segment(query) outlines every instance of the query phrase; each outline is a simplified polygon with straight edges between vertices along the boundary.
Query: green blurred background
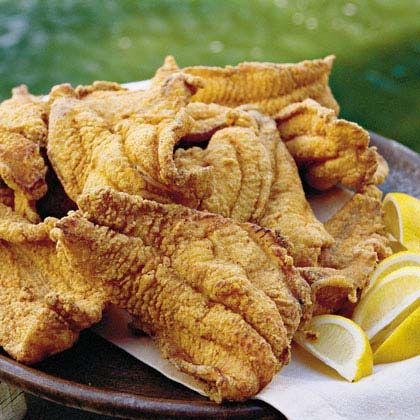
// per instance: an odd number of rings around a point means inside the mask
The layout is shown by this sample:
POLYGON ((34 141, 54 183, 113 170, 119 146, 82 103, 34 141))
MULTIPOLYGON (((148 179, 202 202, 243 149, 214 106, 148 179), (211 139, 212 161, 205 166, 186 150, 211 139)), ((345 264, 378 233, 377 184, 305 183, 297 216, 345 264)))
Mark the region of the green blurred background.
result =
POLYGON ((34 93, 47 93, 52 85, 66 81, 73 84, 88 83, 96 79, 108 79, 124 82, 149 78, 161 63, 166 54, 174 54, 181 66, 198 64, 215 65, 233 64, 247 60, 289 62, 335 54, 337 58, 331 79, 333 91, 342 108, 341 115, 383 135, 394 138, 420 152, 420 0, 372 0, 366 1, 316 0, 172 0, 118 1, 96 0, 88 1, 70 0, 44 1, 40 0, 12 1, 0 0, 0 96, 5 99, 14 85, 26 83, 34 93))

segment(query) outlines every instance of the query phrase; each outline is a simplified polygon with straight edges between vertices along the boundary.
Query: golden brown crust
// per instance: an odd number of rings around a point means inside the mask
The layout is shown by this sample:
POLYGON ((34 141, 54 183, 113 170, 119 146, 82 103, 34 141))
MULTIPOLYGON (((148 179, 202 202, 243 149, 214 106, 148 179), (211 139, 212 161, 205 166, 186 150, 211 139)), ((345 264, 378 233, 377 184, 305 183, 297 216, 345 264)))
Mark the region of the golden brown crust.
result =
POLYGON ((309 288, 296 272, 285 250, 270 231, 248 225, 239 225, 218 215, 199 212, 175 205, 163 205, 107 189, 98 189, 81 196, 78 203, 86 219, 76 213, 60 221, 52 234, 74 268, 87 278, 101 282, 113 302, 138 317, 139 326, 157 340, 163 352, 176 366, 200 380, 211 398, 219 402, 223 399, 244 400, 254 395, 271 380, 276 371, 288 360, 290 341, 303 316, 307 319, 311 309, 309 288))
POLYGON ((0 130, 15 133, 21 135, 30 141, 40 146, 45 146, 47 137, 47 130, 48 108, 46 102, 42 98, 31 95, 25 85, 21 85, 12 89, 12 98, 4 101, 0 104, 0 130))
POLYGON ((297 329, 305 329, 314 309, 316 314, 334 312, 355 303, 377 262, 390 253, 384 232, 379 191, 372 185, 382 182, 388 173, 386 162, 369 144, 369 134, 357 125, 335 118, 339 108, 327 84, 334 57, 291 64, 247 63, 225 68, 191 67, 180 70, 172 56, 168 56, 146 90, 130 91, 113 82, 100 81, 73 89, 68 83, 53 88, 47 102, 29 94, 25 87, 16 88, 11 99, 0 104, 0 262, 0 346, 21 362, 32 363, 72 346, 80 331, 98 321, 106 304, 113 303, 133 314, 136 326, 155 338, 162 352, 175 366, 197 379, 207 394, 215 401, 248 399, 257 394, 290 359, 290 343, 297 329), (45 194, 45 165, 38 148, 46 146, 48 122, 48 156, 65 189, 80 209, 59 220, 49 218, 39 224, 34 204, 45 194), (340 183, 359 191, 324 227, 315 217, 305 197, 298 168, 311 186, 322 190, 340 183))
POLYGON ((20 192, 30 200, 36 200, 40 198, 45 194, 47 187, 45 181, 46 167, 42 158, 39 152, 39 147, 19 134, 8 132, 0 131, 0 175, 5 184, 14 190, 20 192))
POLYGON ((323 105, 332 109, 337 113, 339 109, 328 85, 328 80, 331 70, 334 56, 329 56, 323 59, 308 61, 292 64, 256 63, 242 63, 235 67, 229 66, 224 68, 199 66, 183 68, 182 72, 201 78, 203 82, 203 88, 198 89, 197 93, 192 96, 191 100, 197 102, 214 103, 231 107, 247 104, 255 105, 264 113, 272 116, 289 104, 311 98, 316 100, 323 105))
POLYGON ((200 209, 224 215, 240 222, 251 221, 256 223, 263 213, 269 196, 273 176, 269 154, 253 129, 240 127, 229 127, 216 132, 203 153, 204 161, 203 166, 208 164, 212 171, 213 187, 212 195, 202 201, 200 209))
POLYGON ((322 250, 333 242, 332 238, 315 216, 306 198, 296 164, 279 136, 272 119, 252 111, 259 123, 260 138, 271 156, 273 171, 273 181, 271 185, 270 194, 263 215, 257 222, 263 226, 277 231, 288 238, 291 246, 290 253, 293 257, 296 266, 317 265, 319 256, 322 250))
POLYGON ((233 126, 246 127, 251 127, 258 128, 253 117, 239 108, 234 109, 215 104, 208 104, 196 102, 192 102, 187 105, 185 109, 189 116, 193 119, 193 123, 190 129, 183 139, 188 142, 196 142, 207 141, 220 129, 233 126))
POLYGON ((187 105, 190 97, 201 85, 201 80, 190 75, 182 74, 177 67, 173 66, 168 56, 163 66, 157 70, 147 89, 129 90, 115 82, 97 81, 91 85, 79 86, 74 89, 68 84, 57 85, 51 90, 48 103, 50 107, 56 100, 64 97, 78 99, 107 122, 111 126, 131 116, 139 117, 159 121, 163 118, 173 117, 183 107, 187 105))
POLYGON ((376 253, 379 259, 384 258, 389 253, 388 240, 386 236, 381 199, 382 194, 378 188, 374 186, 370 186, 359 193, 355 194, 349 202, 335 215, 330 220, 325 223, 325 227, 335 239, 337 241, 330 247, 326 248, 321 256, 321 261, 324 266, 336 268, 344 268, 353 259, 354 255, 361 249, 370 250, 376 253))
POLYGON ((279 131, 290 152, 302 170, 306 181, 313 187, 320 190, 324 190, 330 188, 338 183, 357 190, 370 183, 382 183, 387 174, 387 166, 374 148, 369 146, 369 136, 368 132, 356 124, 342 119, 337 119, 333 111, 322 106, 310 98, 302 102, 293 104, 279 112, 275 117, 279 131), (378 172, 378 162, 382 163, 378 172))
POLYGON ((1 221, 0 226, 0 259, 2 263, 0 274, 0 344, 13 358, 25 363, 35 363, 51 355, 71 347, 78 337, 79 331, 99 321, 105 301, 102 292, 91 288, 76 272, 72 271, 56 251, 55 245, 49 238, 49 230, 55 221, 49 220, 42 224, 33 225, 10 209, 0 204, 1 221))
POLYGON ((324 248, 320 257, 320 267, 309 267, 301 270, 302 275, 311 285, 313 292, 316 314, 334 312, 338 310, 349 300, 354 303, 358 300, 359 293, 367 286, 371 274, 379 261, 391 254, 382 217, 381 193, 375 186, 369 186, 363 191, 354 195, 350 201, 329 220, 325 223, 325 227, 334 239, 334 243, 328 247, 324 248))
POLYGON ((378 165, 376 171, 373 176, 372 181, 373 185, 378 185, 382 184, 385 180, 389 173, 389 167, 387 162, 383 156, 378 153, 376 153, 377 161, 378 165))
POLYGON ((208 211, 232 218, 240 222, 249 221, 274 230, 289 238, 289 250, 297 266, 316 265, 322 248, 330 244, 332 239, 323 226, 315 217, 306 199, 296 165, 280 138, 274 121, 249 107, 233 109, 212 104, 190 104, 186 110, 194 119, 194 126, 207 127, 201 131, 214 132, 206 148, 179 149, 174 153, 177 166, 185 169, 192 168, 209 168, 213 187, 209 195, 200 202, 198 209, 208 211))
POLYGON ((251 110, 233 109, 212 104, 191 104, 170 118, 135 114, 122 120, 111 129, 108 122, 81 100, 72 98, 55 100, 51 110, 48 155, 69 196, 74 200, 84 191, 94 187, 109 186, 117 190, 162 202, 176 202, 192 208, 213 212, 243 222, 254 222, 273 229, 290 238, 293 247, 291 251, 297 265, 316 265, 321 249, 331 241, 321 223, 317 221, 306 200, 295 164, 280 139, 274 121, 251 110), (176 145, 191 134, 201 136, 214 132, 206 149, 192 148, 186 150, 179 148, 174 152, 176 145))
POLYGON ((173 159, 173 149, 191 123, 189 117, 182 111, 170 119, 166 118, 149 121, 145 118, 135 117, 123 121, 111 130, 108 123, 82 101, 70 98, 65 98, 54 101, 50 117, 50 129, 48 147, 48 156, 69 197, 75 201, 82 192, 96 186, 109 186, 122 191, 159 201, 185 201, 189 199, 197 201, 201 195, 205 194, 208 187, 206 179, 209 170, 203 168, 186 172, 177 168, 173 159), (198 196, 188 198, 192 191, 198 196))
POLYGON ((127 92, 127 89, 121 86, 119 83, 107 81, 95 81, 90 85, 79 85, 74 89, 74 93, 77 98, 81 99, 89 95, 91 95, 95 92, 127 92))
POLYGON ((5 204, 9 205, 20 214, 33 222, 38 222, 39 218, 35 209, 35 203, 48 191, 45 179, 47 169, 40 153, 40 147, 45 145, 47 135, 46 116, 46 105, 40 99, 29 94, 25 85, 13 89, 13 95, 11 99, 5 101, 0 104, 0 178, 8 188, 3 195, 6 199, 1 201, 5 204), (7 194, 12 190, 13 194, 7 194))
POLYGON ((192 121, 183 109, 198 82, 194 77, 172 72, 169 61, 166 67, 159 69, 152 81, 150 88, 145 91, 129 92, 110 82, 100 82, 87 87, 80 87, 75 90, 66 85, 54 89, 51 98, 51 108, 48 143, 48 156, 69 197, 75 201, 82 192, 94 186, 110 186, 118 190, 160 201, 177 201, 182 202, 188 199, 197 201, 206 190, 207 169, 202 169, 198 172, 182 173, 176 167, 173 160, 173 148, 189 129, 192 121), (195 186, 197 197, 187 196, 195 186), (191 189, 186 188, 191 183, 191 189))

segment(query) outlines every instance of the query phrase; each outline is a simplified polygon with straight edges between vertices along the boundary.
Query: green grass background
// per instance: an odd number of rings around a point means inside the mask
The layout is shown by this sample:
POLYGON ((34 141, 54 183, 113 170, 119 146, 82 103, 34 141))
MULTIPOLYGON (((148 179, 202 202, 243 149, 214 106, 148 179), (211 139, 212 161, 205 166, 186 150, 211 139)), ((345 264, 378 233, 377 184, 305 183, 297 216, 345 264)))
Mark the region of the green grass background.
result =
POLYGON ((174 54, 181 66, 198 64, 215 65, 233 64, 246 60, 290 62, 333 54, 337 56, 331 80, 333 91, 342 108, 341 115, 383 135, 394 138, 420 152, 420 0, 378 0, 356 1, 326 0, 153 0, 136 1, 78 0, 44 1, 40 0, 12 1, 0 0, 0 97, 8 97, 11 87, 25 82, 35 94, 47 92, 52 85, 66 81, 73 84, 88 83, 96 79, 108 79, 123 82, 149 78, 161 63, 166 54, 174 54))

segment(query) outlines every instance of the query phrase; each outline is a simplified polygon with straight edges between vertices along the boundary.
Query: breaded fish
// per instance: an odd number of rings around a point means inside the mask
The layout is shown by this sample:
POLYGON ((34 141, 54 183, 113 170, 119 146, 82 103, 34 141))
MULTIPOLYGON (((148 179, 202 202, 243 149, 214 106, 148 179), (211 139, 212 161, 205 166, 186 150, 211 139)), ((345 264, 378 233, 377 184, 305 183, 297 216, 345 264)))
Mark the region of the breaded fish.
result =
POLYGON ((49 103, 50 107, 58 98, 69 97, 80 100, 96 113, 110 125, 114 124, 133 115, 142 116, 150 119, 154 117, 159 120, 165 117, 173 117, 180 109, 188 103, 190 97, 202 84, 200 79, 190 75, 181 74, 177 65, 167 60, 164 65, 157 70, 147 89, 129 90, 117 83, 105 81, 97 81, 90 85, 78 86, 74 89, 68 84, 56 85, 49 94, 49 103))
POLYGON ((4 101, 0 104, 0 177, 2 184, 1 202, 9 206, 22 216, 35 223, 39 221, 35 206, 36 201, 46 194, 47 188, 45 180, 47 169, 40 152, 40 147, 45 145, 47 135, 46 114, 46 105, 41 99, 29 94, 26 86, 21 86, 13 90, 13 95, 11 99, 4 101))
POLYGON ((163 203, 171 202, 233 218, 239 222, 252 222, 277 231, 290 239, 290 251, 298 266, 316 265, 322 248, 328 245, 332 240, 321 224, 315 217, 306 200, 295 163, 281 141, 274 121, 255 111, 203 104, 190 104, 170 118, 165 114, 159 119, 159 110, 152 116, 134 114, 109 128, 109 122, 82 100, 73 98, 62 98, 54 101, 51 109, 48 155, 57 174, 70 198, 76 201, 79 195, 94 187, 105 186, 163 203), (203 139, 206 135, 212 137, 205 149, 195 147, 188 149, 176 148, 179 143, 190 135, 203 139))
POLYGON ((13 89, 11 98, 0 103, 0 129, 22 135, 28 140, 42 147, 46 145, 47 133, 48 108, 47 104, 42 98, 30 94, 26 86, 22 85, 13 89))
POLYGON ((325 223, 325 227, 334 239, 334 243, 323 249, 320 258, 320 267, 311 267, 299 269, 314 291, 315 314, 336 312, 348 301, 353 303, 357 302, 360 293, 368 284, 370 276, 379 261, 391 254, 382 217, 381 192, 374 186, 369 186, 363 191, 354 195, 350 201, 329 220, 325 223))
POLYGON ((80 197, 78 203, 81 210, 59 221, 52 234, 73 268, 88 281, 102 286, 111 301, 136 317, 138 325, 158 342, 162 352, 175 366, 199 380, 204 389, 213 400, 244 400, 254 395, 268 383, 276 372, 289 360, 290 342, 295 331, 309 319, 311 310, 310 289, 298 274, 279 239, 270 231, 251 224, 240 224, 217 215, 199 212, 176 205, 163 205, 109 189, 90 190, 80 197))
POLYGON ((173 161, 173 149, 193 121, 183 110, 170 119, 164 118, 160 121, 155 118, 150 120, 143 118, 124 120, 115 129, 110 129, 108 123, 82 101, 71 98, 62 98, 54 102, 50 116, 50 126, 48 146, 48 156, 66 192, 74 202, 81 193, 93 187, 107 186, 132 194, 140 195, 145 198, 163 202, 182 202, 186 200, 199 201, 201 195, 200 191, 207 191, 207 180, 208 168, 186 173, 178 170, 173 161), (196 196, 190 196, 193 192, 196 196))
POLYGON ((50 355, 60 352, 72 346, 77 339, 80 331, 99 321, 105 304, 104 294, 98 289, 94 290, 77 272, 73 271, 56 250, 56 245, 49 239, 49 232, 55 221, 48 218, 45 223, 33 225, 7 207, 0 204, 0 259, 1 263, 0 276, 0 346, 17 360, 26 363, 35 363, 50 355))
POLYGON ((231 109, 215 105, 207 105, 211 111, 207 113, 205 104, 200 104, 201 113, 196 108, 191 114, 189 105, 187 110, 201 126, 212 132, 211 125, 215 126, 224 120, 226 128, 221 128, 213 134, 206 148, 177 149, 175 153, 175 163, 185 170, 202 167, 210 169, 213 188, 210 195, 200 202, 198 209, 208 211, 232 218, 240 222, 249 221, 270 229, 275 230, 289 239, 289 250, 297 266, 317 265, 321 250, 334 241, 314 215, 306 199, 295 162, 281 140, 273 120, 251 109, 231 109))
MULTIPOLYGON (((292 103, 301 101, 307 98, 311 98, 338 113, 339 107, 331 92, 328 82, 335 56, 329 56, 323 59, 308 60, 293 64, 282 64, 251 62, 242 63, 235 67, 229 66, 223 68, 215 67, 195 66, 182 69, 183 73, 199 77, 202 81, 203 87, 192 96, 191 100, 197 102, 214 103, 231 107, 247 104, 255 106, 262 112, 270 116, 274 116, 283 108, 292 103)), ((167 60, 174 60, 170 56, 167 60)))
POLYGON ((379 184, 383 182, 388 172, 386 162, 377 152, 375 147, 369 147, 370 136, 368 132, 355 123, 336 118, 334 111, 322 106, 311 99, 306 99, 305 101, 293 104, 280 111, 275 117, 280 134, 288 149, 301 169, 304 176, 309 185, 319 190, 324 190, 330 188, 338 183, 357 190, 368 184, 379 184))

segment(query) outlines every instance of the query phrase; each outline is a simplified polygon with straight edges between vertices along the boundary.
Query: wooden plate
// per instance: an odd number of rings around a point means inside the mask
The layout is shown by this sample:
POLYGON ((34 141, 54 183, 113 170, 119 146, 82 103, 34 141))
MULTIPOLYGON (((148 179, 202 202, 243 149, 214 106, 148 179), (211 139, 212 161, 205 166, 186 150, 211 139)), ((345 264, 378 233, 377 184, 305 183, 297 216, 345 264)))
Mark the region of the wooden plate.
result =
MULTIPOLYGON (((132 418, 151 417, 165 418, 170 416, 228 418, 282 418, 277 411, 262 402, 252 400, 245 403, 215 404, 184 387, 167 379, 162 375, 90 331, 84 331, 78 342, 73 348, 32 367, 27 367, 12 360, 4 353, 0 353, 0 378, 35 395, 61 404, 107 415, 132 418)), ((385 139, 372 133, 372 141, 387 160, 390 166, 390 175, 382 188, 384 192, 395 191, 402 191, 420 198, 420 155, 393 141, 385 139)))

